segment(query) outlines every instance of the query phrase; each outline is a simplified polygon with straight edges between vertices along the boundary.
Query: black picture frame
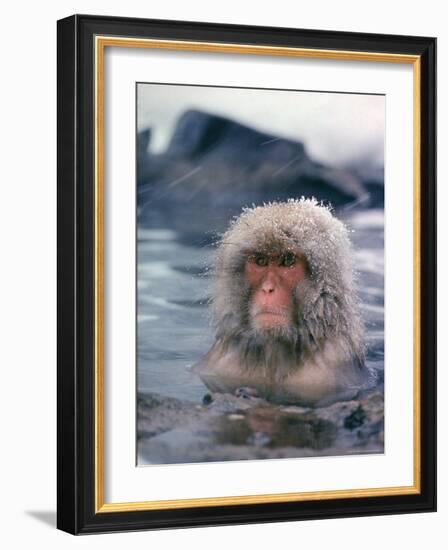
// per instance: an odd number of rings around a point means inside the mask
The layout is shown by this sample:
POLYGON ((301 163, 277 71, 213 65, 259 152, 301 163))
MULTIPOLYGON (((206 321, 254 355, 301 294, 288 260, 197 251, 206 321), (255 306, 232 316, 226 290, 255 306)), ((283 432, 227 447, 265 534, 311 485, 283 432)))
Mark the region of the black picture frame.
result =
POLYGON ((73 534, 314 519, 436 511, 436 122, 436 38, 261 27, 79 15, 75 15, 58 21, 58 128, 58 274, 58 415, 57 527, 73 534), (291 48, 415 56, 419 60, 420 74, 420 185, 420 323, 420 415, 418 420, 421 427, 419 447, 420 467, 419 491, 409 494, 396 494, 293 501, 145 510, 141 508, 99 512, 97 508, 97 486, 95 415, 97 394, 95 390, 95 265, 97 250, 95 246, 95 143, 95 66, 94 45, 96 36, 114 36, 134 38, 291 48))

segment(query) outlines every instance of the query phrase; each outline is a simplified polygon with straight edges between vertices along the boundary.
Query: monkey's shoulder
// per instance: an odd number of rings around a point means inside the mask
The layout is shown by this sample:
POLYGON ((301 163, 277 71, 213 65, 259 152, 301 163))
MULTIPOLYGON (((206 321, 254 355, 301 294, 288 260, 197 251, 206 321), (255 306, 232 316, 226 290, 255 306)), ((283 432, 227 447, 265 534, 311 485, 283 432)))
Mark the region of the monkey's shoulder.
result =
POLYGON ((367 382, 370 375, 358 356, 345 354, 339 348, 328 345, 311 357, 285 369, 284 365, 263 363, 258 365, 247 365, 238 352, 229 348, 223 351, 223 344, 217 341, 201 362, 194 366, 194 370, 211 391, 233 393, 242 386, 254 388, 260 396, 273 401, 287 403, 317 404, 322 402, 352 398, 367 382))

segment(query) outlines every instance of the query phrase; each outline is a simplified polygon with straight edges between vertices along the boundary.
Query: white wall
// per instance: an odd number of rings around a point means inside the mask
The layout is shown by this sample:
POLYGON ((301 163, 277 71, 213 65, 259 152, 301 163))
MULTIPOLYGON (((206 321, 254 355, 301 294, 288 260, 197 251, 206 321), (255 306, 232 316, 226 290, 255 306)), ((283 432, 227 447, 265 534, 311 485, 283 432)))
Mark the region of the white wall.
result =
MULTIPOLYGON (((168 0, 161 2, 75 0, 71 2, 7 2, 2 9, 1 49, 0 122, 2 160, 0 166, 0 213, 2 262, 0 272, 0 318, 2 339, 0 363, 5 381, 0 387, 1 448, 0 457, 0 539, 5 548, 33 546, 52 548, 118 547, 122 545, 157 548, 242 548, 255 545, 265 548, 282 545, 298 548, 376 549, 397 546, 408 549, 446 547, 448 512, 447 439, 448 405, 440 398, 439 413, 439 513, 427 514, 202 529, 75 538, 55 530, 55 323, 56 241, 55 200, 56 102, 56 20, 76 12, 159 18, 401 34, 439 36, 439 152, 447 150, 448 36, 442 2, 436 0, 396 2, 381 0, 367 3, 358 1, 310 2, 279 0, 267 3, 233 0, 223 2, 168 0)), ((439 388, 447 388, 447 352, 442 346, 447 325, 440 313, 439 388)), ((447 294, 442 282, 448 278, 446 253, 439 258, 439 312, 448 307, 447 294)), ((439 205, 448 200, 446 154, 441 154, 439 160, 439 205)), ((448 216, 440 215, 440 253, 448 230, 448 216)))

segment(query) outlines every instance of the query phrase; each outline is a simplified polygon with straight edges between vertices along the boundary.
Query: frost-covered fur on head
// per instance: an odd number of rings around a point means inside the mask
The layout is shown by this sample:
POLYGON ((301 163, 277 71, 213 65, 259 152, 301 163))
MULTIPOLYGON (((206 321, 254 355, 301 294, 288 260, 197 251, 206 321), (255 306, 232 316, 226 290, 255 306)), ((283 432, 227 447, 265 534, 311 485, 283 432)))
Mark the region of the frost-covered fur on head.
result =
POLYGON ((363 330, 354 289, 351 246, 345 225, 333 216, 328 208, 320 205, 315 199, 303 199, 297 200, 290 199, 285 203, 270 203, 263 206, 244 209, 242 214, 233 222, 218 244, 215 268, 215 279, 212 300, 213 313, 217 331, 217 340, 226 345, 238 346, 247 354, 251 349, 258 355, 263 341, 283 340, 287 348, 293 346, 295 358, 299 362, 311 357, 329 341, 338 348, 338 353, 359 363, 363 364, 363 330), (244 267, 247 254, 255 252, 283 252, 288 250, 301 252, 306 259, 309 276, 296 288, 297 306, 294 311, 295 336, 270 332, 265 339, 251 329, 248 308, 249 289, 244 281, 244 267))

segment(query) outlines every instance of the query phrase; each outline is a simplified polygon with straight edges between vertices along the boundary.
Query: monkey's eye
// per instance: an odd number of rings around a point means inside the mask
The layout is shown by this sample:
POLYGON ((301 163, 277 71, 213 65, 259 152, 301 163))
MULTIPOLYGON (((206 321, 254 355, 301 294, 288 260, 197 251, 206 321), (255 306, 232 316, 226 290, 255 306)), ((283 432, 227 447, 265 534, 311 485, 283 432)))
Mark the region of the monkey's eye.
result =
POLYGON ((295 263, 295 256, 293 253, 289 252, 286 252, 281 259, 280 265, 286 267, 292 267, 295 263))
POLYGON ((264 255, 260 254, 255 256, 255 262, 257 266, 264 267, 268 265, 268 257, 264 255))

